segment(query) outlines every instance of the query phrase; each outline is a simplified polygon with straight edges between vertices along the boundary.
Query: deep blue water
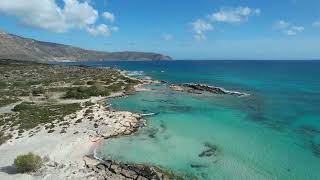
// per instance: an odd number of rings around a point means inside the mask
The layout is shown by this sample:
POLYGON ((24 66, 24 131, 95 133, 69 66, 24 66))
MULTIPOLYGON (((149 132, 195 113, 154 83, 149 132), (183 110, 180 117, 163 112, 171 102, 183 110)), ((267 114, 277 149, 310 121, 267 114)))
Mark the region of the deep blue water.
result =
POLYGON ((135 135, 106 141, 104 145, 99 150, 101 156, 125 161, 158 165, 183 174, 188 174, 199 179, 320 179, 320 61, 156 61, 152 62, 92 62, 86 64, 95 67, 115 67, 126 70, 132 75, 144 78, 151 78, 165 80, 171 83, 205 83, 210 85, 222 87, 226 89, 245 92, 251 96, 241 98, 226 96, 201 95, 197 96, 171 91, 166 85, 158 86, 149 86, 155 91, 149 92, 142 92, 133 96, 112 100, 113 106, 119 109, 141 112, 159 112, 156 116, 148 118, 148 126, 135 135), (216 146, 218 150, 216 156, 205 158, 199 157, 199 153, 205 149, 208 143, 216 146), (201 168, 194 167, 199 164, 201 168))

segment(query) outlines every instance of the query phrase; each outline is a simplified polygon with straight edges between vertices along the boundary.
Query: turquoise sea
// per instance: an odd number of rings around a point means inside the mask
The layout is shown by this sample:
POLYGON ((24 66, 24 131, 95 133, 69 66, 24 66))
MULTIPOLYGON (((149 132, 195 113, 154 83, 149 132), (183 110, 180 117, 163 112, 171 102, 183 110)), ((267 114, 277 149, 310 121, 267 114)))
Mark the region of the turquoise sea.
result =
POLYGON ((241 179, 248 180, 252 179, 309 180, 320 180, 320 61, 159 61, 153 62, 97 62, 87 64, 93 66, 106 66, 117 67, 129 71, 132 76, 165 80, 171 83, 203 83, 231 90, 249 93, 248 97, 237 97, 225 95, 214 95, 210 94, 194 95, 169 90, 168 85, 149 85, 151 92, 141 92, 128 97, 114 99, 110 102, 114 108, 142 113, 157 113, 153 116, 146 117, 147 125, 134 135, 107 140, 97 149, 97 154, 100 158, 119 160, 125 162, 141 163, 160 166, 174 171, 180 174, 186 175, 186 179, 193 177, 197 179, 241 179), (214 153, 206 156, 202 154, 214 146, 214 153))

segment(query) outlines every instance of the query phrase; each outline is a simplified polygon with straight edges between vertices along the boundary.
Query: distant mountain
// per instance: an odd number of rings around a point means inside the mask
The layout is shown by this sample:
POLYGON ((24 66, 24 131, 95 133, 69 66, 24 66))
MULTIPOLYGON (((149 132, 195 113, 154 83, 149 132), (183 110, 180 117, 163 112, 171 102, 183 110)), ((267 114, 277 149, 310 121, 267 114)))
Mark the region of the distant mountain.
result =
POLYGON ((83 49, 67 45, 39 41, 32 39, 26 38, 11 34, 6 33, 0 30, 0 59, 11 59, 33 61, 45 62, 54 61, 78 61, 111 60, 171 60, 171 57, 160 54, 155 53, 143 52, 107 52, 88 50, 83 49))

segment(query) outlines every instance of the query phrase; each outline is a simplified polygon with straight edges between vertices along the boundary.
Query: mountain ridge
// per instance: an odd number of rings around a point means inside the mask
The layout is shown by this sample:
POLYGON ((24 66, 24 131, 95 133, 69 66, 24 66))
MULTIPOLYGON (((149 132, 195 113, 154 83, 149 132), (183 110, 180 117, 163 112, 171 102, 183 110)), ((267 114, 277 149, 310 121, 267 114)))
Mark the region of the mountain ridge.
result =
POLYGON ((123 60, 173 60, 170 56, 149 52, 135 52, 131 51, 115 52, 110 52, 90 50, 84 49, 77 47, 69 45, 61 44, 50 42, 41 41, 12 34, 0 30, 0 59, 12 59, 21 60, 42 62, 69 61, 100 61, 123 60))

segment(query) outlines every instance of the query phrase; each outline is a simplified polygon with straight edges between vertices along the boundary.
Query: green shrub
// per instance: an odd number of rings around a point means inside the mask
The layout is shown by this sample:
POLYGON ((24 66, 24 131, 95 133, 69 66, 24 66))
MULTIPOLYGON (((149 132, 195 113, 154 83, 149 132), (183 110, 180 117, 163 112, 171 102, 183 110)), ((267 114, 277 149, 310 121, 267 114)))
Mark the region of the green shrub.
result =
POLYGON ((18 101, 16 98, 12 97, 4 97, 0 98, 0 107, 10 104, 14 103, 18 101))
POLYGON ((90 101, 87 101, 83 104, 87 107, 94 105, 95 104, 90 101))
POLYGON ((87 85, 92 85, 96 83, 95 81, 89 81, 88 80, 87 85))
POLYGON ((7 135, 6 135, 2 132, 0 132, 0 145, 4 143, 8 140, 12 138, 12 135, 11 134, 7 135))
POLYGON ((19 172, 23 173, 30 172, 34 172, 39 169, 40 169, 43 164, 43 161, 41 157, 32 153, 27 153, 29 154, 21 155, 17 156, 15 160, 14 161, 14 165, 18 171, 19 172))
POLYGON ((90 87, 80 87, 72 88, 68 89, 66 93, 65 98, 83 99, 91 98, 89 97, 94 96, 109 96, 110 94, 109 90, 104 86, 96 84, 90 87))
POLYGON ((121 91, 123 86, 124 86, 126 85, 122 82, 118 82, 118 83, 113 84, 109 86, 108 87, 109 90, 113 92, 116 92, 121 91))
POLYGON ((86 82, 84 81, 78 80, 74 82, 73 85, 86 85, 86 82))
POLYGON ((32 109, 35 104, 30 102, 22 102, 22 103, 15 106, 13 110, 13 111, 17 112, 21 111, 28 110, 32 109))
POLYGON ((32 94, 35 96, 39 96, 37 95, 44 94, 45 93, 45 89, 43 87, 40 87, 32 89, 32 94))
POLYGON ((69 99, 67 98, 82 99, 86 99, 90 97, 89 94, 85 93, 85 87, 80 87, 78 88, 72 88, 67 90, 65 97, 65 98, 69 99))
POLYGON ((13 111, 17 112, 20 111, 26 110, 30 109, 30 106, 34 104, 30 102, 23 102, 20 104, 16 105, 13 109, 13 111))
POLYGON ((109 96, 110 94, 109 90, 104 86, 96 84, 92 86, 87 89, 88 90, 88 94, 91 96, 109 96))
POLYGON ((6 82, 2 81, 0 81, 0 89, 4 89, 8 87, 6 86, 8 86, 6 82))

